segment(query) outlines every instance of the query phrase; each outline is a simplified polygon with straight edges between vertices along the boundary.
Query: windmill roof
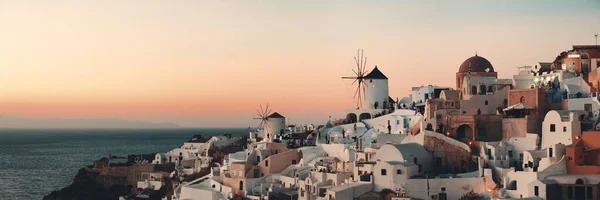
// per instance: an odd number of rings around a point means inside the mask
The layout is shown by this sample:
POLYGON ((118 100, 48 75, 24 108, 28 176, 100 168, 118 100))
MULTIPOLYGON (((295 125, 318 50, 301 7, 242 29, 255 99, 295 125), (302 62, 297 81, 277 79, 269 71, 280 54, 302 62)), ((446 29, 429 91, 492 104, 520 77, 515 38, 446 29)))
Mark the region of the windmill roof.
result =
POLYGON ((375 68, 368 74, 363 78, 370 79, 388 79, 377 67, 376 65, 375 68))
POLYGON ((266 118, 286 118, 280 114, 276 112, 273 113, 266 118))

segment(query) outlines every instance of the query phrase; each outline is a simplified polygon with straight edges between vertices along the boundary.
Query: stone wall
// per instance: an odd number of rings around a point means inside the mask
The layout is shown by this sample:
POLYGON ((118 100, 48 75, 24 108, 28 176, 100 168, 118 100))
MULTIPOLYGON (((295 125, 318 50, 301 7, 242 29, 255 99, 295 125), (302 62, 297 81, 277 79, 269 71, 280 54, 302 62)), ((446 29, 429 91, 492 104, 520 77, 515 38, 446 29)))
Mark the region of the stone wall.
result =
MULTIPOLYGON (((433 164, 432 169, 437 173, 462 173, 471 172, 477 169, 476 164, 472 159, 471 152, 463 147, 456 145, 449 141, 430 136, 425 136, 425 141, 424 146, 426 150, 432 153, 433 157, 433 164)), ((448 140, 452 140, 454 139, 448 138, 448 140)))
POLYGON ((524 118, 504 118, 502 121, 502 128, 503 132, 502 139, 508 139, 512 137, 526 137, 526 133, 535 133, 541 135, 541 125, 542 127, 541 120, 536 116, 527 116, 524 118))

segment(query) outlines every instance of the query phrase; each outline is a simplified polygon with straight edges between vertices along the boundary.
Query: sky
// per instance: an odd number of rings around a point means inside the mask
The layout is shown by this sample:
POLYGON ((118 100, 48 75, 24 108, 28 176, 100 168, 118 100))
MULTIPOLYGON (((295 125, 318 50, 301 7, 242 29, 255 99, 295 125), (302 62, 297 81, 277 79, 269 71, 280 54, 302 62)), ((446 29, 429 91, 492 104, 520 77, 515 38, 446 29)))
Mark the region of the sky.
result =
POLYGON ((600 32, 600 0, 552 1, 548 0, 450 1, 330 1, 323 0, 289 1, 274 0, 238 1, 231 0, 211 1, 106 0, 102 1, 0 0, 0 114, 39 118, 117 118, 155 122, 171 122, 187 127, 242 127, 255 126, 259 123, 253 120, 258 106, 266 104, 289 119, 289 123, 323 123, 330 117, 339 118, 344 116, 344 111, 356 107, 351 82, 340 77, 353 75, 355 50, 363 48, 369 70, 376 65, 389 79, 390 97, 401 98, 407 95, 411 87, 429 84, 454 87, 456 72, 463 61, 476 53, 488 59, 502 78, 511 78, 519 66, 532 65, 539 61, 549 61, 575 44, 594 44, 594 33, 600 32))

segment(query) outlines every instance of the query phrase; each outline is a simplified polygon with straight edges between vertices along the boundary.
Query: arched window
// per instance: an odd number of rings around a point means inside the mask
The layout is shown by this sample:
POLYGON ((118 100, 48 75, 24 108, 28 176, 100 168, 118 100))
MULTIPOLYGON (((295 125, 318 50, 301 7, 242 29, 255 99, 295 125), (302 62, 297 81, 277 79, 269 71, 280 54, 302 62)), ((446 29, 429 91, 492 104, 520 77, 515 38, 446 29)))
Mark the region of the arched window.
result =
POLYGON ((477 93, 477 87, 476 86, 472 86, 471 89, 471 95, 476 95, 477 93))
POLYGON ((488 100, 485 100, 484 104, 487 105, 488 105, 488 100))
POLYGON ((577 179, 575 183, 576 184, 580 185, 584 184, 584 181, 581 179, 577 179))
POLYGON ((487 92, 494 92, 492 85, 491 85, 489 86, 488 87, 487 92))
POLYGON ((244 190, 244 188, 243 181, 240 181, 239 184, 239 190, 244 190))
POLYGON ((523 96, 521 96, 519 102, 522 103, 526 103, 526 98, 523 96))

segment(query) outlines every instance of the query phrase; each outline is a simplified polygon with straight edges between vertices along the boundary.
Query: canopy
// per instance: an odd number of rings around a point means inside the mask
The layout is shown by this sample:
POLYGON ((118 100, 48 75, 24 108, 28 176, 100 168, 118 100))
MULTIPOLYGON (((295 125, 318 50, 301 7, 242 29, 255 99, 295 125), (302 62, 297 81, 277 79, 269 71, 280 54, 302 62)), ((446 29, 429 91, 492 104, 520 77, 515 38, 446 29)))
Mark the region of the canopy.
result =
POLYGON ((503 111, 516 110, 529 110, 534 109, 534 107, 530 105, 522 103, 517 103, 519 104, 512 105, 502 110, 505 110, 503 111))

